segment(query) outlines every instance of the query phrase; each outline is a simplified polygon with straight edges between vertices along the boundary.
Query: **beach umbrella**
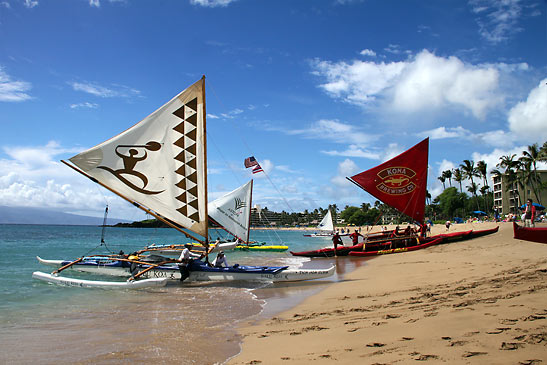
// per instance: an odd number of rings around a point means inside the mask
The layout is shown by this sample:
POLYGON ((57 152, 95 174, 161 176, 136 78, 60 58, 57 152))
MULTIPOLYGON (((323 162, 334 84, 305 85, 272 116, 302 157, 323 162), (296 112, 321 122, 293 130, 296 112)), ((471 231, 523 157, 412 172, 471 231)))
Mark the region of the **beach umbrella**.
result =
POLYGON ((474 214, 481 215, 487 215, 485 212, 481 211, 473 211, 474 214))
MULTIPOLYGON (((537 203, 532 203, 533 206, 535 206, 536 210, 544 210, 545 208, 544 206, 537 203)), ((523 209, 525 209, 526 208, 526 204, 524 204, 518 208, 523 209)))

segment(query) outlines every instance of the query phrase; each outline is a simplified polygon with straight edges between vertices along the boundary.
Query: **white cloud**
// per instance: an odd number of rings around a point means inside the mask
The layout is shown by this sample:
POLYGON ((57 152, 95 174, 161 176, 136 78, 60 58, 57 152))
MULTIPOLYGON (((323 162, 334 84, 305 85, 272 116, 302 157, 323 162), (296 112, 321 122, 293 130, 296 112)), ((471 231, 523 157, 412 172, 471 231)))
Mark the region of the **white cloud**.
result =
POLYGON ((469 0, 473 12, 477 15, 476 21, 479 27, 479 34, 488 41, 494 43, 499 43, 509 39, 515 34, 522 31, 524 29, 518 26, 518 22, 523 15, 523 5, 521 0, 469 0))
POLYGON ((498 85, 498 71, 493 68, 467 65, 455 57, 438 57, 427 51, 423 51, 417 55, 413 61, 408 63, 394 87, 392 106, 402 112, 417 112, 432 109, 439 109, 449 106, 462 107, 465 111, 470 111, 476 118, 484 119, 487 110, 492 108, 499 104, 502 100, 500 96, 496 95, 496 89, 498 85))
POLYGON ((67 212, 102 217, 107 201, 111 208, 112 216, 125 217, 130 220, 142 219, 143 214, 126 202, 100 187, 71 169, 58 162, 58 158, 66 154, 74 154, 82 150, 78 148, 66 148, 61 146, 56 142, 52 141, 44 146, 2 146, 3 151, 9 158, 0 159, 0 201, 2 205, 53 208, 67 212))
POLYGON ((425 49, 414 57, 404 62, 378 63, 355 60, 351 63, 322 61, 317 59, 312 62, 313 74, 322 77, 327 81, 319 86, 327 93, 346 102, 367 107, 374 102, 382 101, 386 110, 407 113, 442 110, 448 107, 459 108, 480 119, 484 118, 488 110, 496 107, 504 100, 498 91, 499 70, 491 65, 482 65, 476 66, 464 63, 456 57, 438 57, 425 49))
POLYGON ((324 119, 316 122, 306 129, 294 130, 284 130, 283 132, 290 135, 301 135, 305 138, 314 139, 322 139, 337 143, 349 144, 364 145, 376 139, 378 136, 362 132, 358 127, 335 120, 328 120, 324 119))
POLYGON ((376 152, 369 151, 358 146, 352 144, 346 150, 342 151, 337 151, 333 150, 327 151, 321 151, 321 153, 332 156, 356 157, 362 158, 366 158, 374 160, 380 160, 380 154, 376 152))
POLYGON ((90 109, 96 109, 100 106, 98 104, 94 103, 86 102, 82 102, 84 103, 71 104, 70 107, 72 109, 81 109, 85 108, 90 109))
POLYGON ((72 82, 68 84, 70 84, 75 91, 80 91, 96 96, 104 98, 121 97, 132 97, 140 95, 140 91, 121 85, 114 85, 111 87, 106 87, 92 83, 72 82))
POLYGON ((457 138, 468 137, 471 132, 460 126, 459 126, 454 128, 440 127, 415 134, 423 138, 428 137, 432 140, 451 138, 457 138))
POLYGON ((195 5, 206 7, 225 7, 229 5, 231 3, 237 1, 235 0, 190 0, 190 4, 195 5))
POLYGON ((368 49, 365 49, 361 51, 360 54, 361 55, 365 56, 376 57, 376 53, 372 50, 368 49))
POLYGON ((25 7, 29 8, 33 8, 38 5, 38 1, 34 0, 24 0, 24 3, 25 7))
POLYGON ((26 92, 32 88, 30 83, 23 81, 15 81, 11 80, 10 76, 6 74, 0 65, 0 101, 11 102, 17 102, 32 99, 32 97, 26 92))
POLYGON ((509 129, 523 139, 529 141, 531 144, 537 142, 541 143, 547 140, 547 77, 540 82, 538 86, 529 93, 527 100, 519 103, 510 110, 508 115, 509 129))

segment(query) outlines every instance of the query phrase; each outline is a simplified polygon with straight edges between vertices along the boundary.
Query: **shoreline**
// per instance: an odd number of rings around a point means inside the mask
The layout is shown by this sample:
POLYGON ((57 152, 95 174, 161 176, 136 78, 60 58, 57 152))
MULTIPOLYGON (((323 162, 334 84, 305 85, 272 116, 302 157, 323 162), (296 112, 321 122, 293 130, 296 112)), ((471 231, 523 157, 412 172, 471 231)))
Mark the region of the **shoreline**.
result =
MULTIPOLYGON (((419 251, 377 257, 345 275, 344 279, 307 298, 288 310, 258 321, 249 320, 240 324, 239 333, 243 340, 239 354, 227 360, 226 364, 249 364, 304 363, 314 361, 340 361, 346 363, 388 363, 429 360, 453 363, 538 363, 547 359, 547 309, 545 305, 547 298, 547 245, 513 239, 512 223, 485 222, 452 225, 450 232, 472 229, 486 229, 500 225, 500 231, 492 235, 466 241, 444 244, 419 251)), ((446 232, 445 226, 434 225, 431 234, 446 232)))

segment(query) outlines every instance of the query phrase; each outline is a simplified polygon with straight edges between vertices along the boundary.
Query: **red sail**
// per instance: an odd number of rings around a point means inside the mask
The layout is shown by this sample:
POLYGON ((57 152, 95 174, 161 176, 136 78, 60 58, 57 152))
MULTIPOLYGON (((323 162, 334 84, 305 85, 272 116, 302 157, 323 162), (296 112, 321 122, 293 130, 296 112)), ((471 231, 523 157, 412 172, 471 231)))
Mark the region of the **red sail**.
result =
POLYGON ((381 201, 388 205, 409 216, 418 222, 423 223, 425 211, 425 201, 427 182, 428 152, 429 139, 427 138, 405 152, 378 166, 351 177, 348 179, 381 201))

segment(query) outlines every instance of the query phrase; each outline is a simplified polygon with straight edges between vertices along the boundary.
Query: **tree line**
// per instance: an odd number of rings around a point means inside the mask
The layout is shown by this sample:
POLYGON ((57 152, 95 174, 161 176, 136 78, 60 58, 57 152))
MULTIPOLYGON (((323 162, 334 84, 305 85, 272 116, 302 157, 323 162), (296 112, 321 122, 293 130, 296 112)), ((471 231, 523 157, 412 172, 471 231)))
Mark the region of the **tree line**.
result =
MULTIPOLYGON (((488 183, 487 175, 488 167, 485 161, 464 160, 458 167, 453 169, 442 171, 438 179, 443 185, 443 192, 433 200, 433 204, 429 206, 428 213, 436 216, 439 215, 449 219, 457 214, 468 215, 473 211, 483 211, 488 214, 494 213, 494 199, 492 190, 488 183), (467 191, 471 194, 471 198, 464 192, 461 184, 468 180, 467 191), (458 184, 459 190, 452 186, 452 181, 458 184), (449 187, 445 187, 448 181, 449 187)), ((512 154, 501 156, 498 163, 489 173, 495 176, 503 176, 506 184, 505 191, 517 202, 516 206, 520 206, 529 198, 541 204, 541 191, 547 188, 547 182, 543 182, 537 171, 537 162, 547 162, 547 141, 541 147, 537 144, 527 145, 527 150, 522 151, 522 155, 512 154), (526 186, 531 187, 531 193, 528 197, 526 186)))

